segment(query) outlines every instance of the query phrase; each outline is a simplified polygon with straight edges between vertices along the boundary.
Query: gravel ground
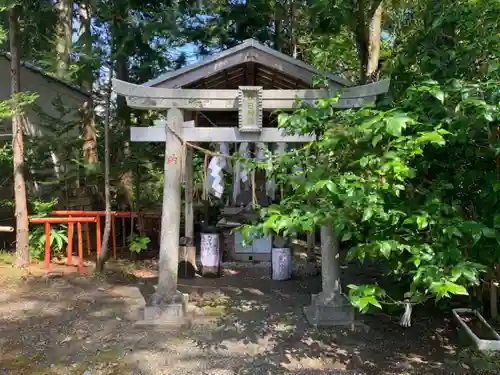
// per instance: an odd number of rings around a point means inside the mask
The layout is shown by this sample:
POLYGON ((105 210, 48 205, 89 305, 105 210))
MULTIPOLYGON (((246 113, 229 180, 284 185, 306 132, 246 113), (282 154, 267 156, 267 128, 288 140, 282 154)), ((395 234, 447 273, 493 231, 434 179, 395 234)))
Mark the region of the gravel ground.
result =
POLYGON ((338 330, 314 330, 306 324, 301 309, 309 303, 311 293, 319 292, 320 278, 276 282, 269 280, 269 269, 263 266, 249 267, 227 264, 222 278, 180 280, 180 290, 190 294, 190 311, 191 323, 188 327, 164 329, 136 325, 139 309, 154 289, 154 271, 135 272, 141 278, 117 276, 115 272, 98 279, 71 274, 60 277, 30 277, 19 286, 0 289, 0 374, 29 375, 82 375, 86 370, 89 375, 133 374, 138 375, 180 375, 295 374, 299 375, 330 374, 474 374, 467 365, 455 361, 455 347, 450 341, 452 329, 448 322, 438 317, 423 318, 409 329, 401 329, 394 319, 385 315, 364 318, 370 329, 369 333, 338 330))

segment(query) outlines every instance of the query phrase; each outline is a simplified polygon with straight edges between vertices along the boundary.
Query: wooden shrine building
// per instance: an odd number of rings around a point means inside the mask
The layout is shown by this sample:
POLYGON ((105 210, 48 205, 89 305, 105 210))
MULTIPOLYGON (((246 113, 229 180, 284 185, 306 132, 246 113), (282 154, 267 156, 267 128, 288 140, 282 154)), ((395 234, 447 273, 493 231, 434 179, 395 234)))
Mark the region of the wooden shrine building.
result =
MULTIPOLYGON (((152 127, 131 127, 131 141, 142 142, 166 141, 165 180, 160 257, 175 258, 179 239, 180 205, 180 166, 175 165, 182 151, 181 142, 204 143, 211 142, 229 144, 232 149, 241 151, 240 145, 302 143, 312 140, 311 135, 292 135, 284 136, 282 130, 278 129, 273 113, 276 109, 291 110, 297 107, 298 100, 313 104, 319 99, 332 97, 341 92, 337 106, 343 108, 359 107, 374 102, 377 95, 385 93, 389 86, 388 80, 362 86, 354 86, 352 82, 338 76, 319 71, 310 65, 267 47, 254 40, 246 40, 242 44, 205 59, 201 62, 163 75, 142 85, 137 85, 117 80, 113 80, 113 89, 117 94, 125 96, 129 106, 138 109, 164 111, 168 110, 166 121, 159 121, 152 127), (313 79, 317 76, 322 77, 327 84, 318 89, 313 89, 313 79)), ((192 151, 188 151, 185 162, 185 236, 194 240, 194 228, 192 176, 192 151)), ((266 239, 251 248, 243 248, 238 237, 234 238, 234 246, 229 252, 235 260, 270 260, 271 240, 266 239)), ((239 194, 245 189, 239 184, 242 180, 238 174, 238 168, 234 168, 233 181, 232 204, 237 205, 239 194)))

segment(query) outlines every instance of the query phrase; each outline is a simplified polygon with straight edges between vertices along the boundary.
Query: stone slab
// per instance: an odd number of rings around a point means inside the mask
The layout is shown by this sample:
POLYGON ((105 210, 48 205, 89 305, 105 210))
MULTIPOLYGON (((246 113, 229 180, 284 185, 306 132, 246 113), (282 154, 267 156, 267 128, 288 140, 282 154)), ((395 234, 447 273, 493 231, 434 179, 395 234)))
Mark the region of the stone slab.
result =
POLYGON ((202 276, 205 277, 213 278, 217 278, 221 276, 221 268, 220 266, 212 267, 202 266, 201 271, 202 276))
POLYGON ((141 317, 143 318, 136 322, 136 325, 149 325, 173 327, 180 327, 187 323, 187 315, 188 295, 183 293, 184 301, 181 303, 174 303, 155 306, 145 306, 141 311, 141 317))
POLYGON ((345 327, 354 327, 356 324, 354 316, 354 310, 347 300, 342 297, 334 302, 326 304, 321 304, 316 301, 317 295, 312 295, 311 301, 311 305, 304 308, 304 313, 309 323, 316 327, 330 327, 334 326, 345 327))

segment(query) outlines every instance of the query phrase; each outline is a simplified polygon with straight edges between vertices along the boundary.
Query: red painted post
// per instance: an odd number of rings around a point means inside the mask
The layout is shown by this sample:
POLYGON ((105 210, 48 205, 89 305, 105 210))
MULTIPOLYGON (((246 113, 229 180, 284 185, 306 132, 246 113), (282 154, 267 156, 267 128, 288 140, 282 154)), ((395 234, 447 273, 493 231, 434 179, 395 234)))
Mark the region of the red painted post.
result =
POLYGON ((51 236, 51 224, 74 223, 79 223, 83 222, 88 223, 97 221, 94 216, 94 218, 88 217, 72 217, 68 218, 52 217, 43 217, 41 218, 32 218, 31 221, 32 224, 44 224, 45 228, 45 252, 44 263, 46 271, 49 271, 50 267, 51 255, 51 242, 50 244, 51 236))
POLYGON ((51 225, 49 222, 45 222, 45 257, 44 262, 46 272, 50 271, 51 251, 51 225))
MULTIPOLYGON (((104 211, 96 211, 74 210, 56 210, 51 212, 52 215, 59 216, 70 216, 96 217, 96 245, 97 255, 99 255, 101 251, 101 228, 100 217, 104 217, 107 213, 104 211)), ((122 219, 132 217, 133 213, 130 211, 111 211, 112 219, 112 229, 113 233, 112 235, 113 255, 116 260, 116 227, 115 218, 123 218, 122 219)), ((89 256, 90 254, 90 238, 88 234, 89 232, 87 228, 87 238, 88 242, 87 249, 89 256)), ((126 243, 123 244, 126 246, 126 243)))
POLYGON ((87 253, 89 257, 91 254, 91 247, 90 238, 89 223, 85 223, 86 225, 86 239, 87 253))
POLYGON ((73 240, 74 228, 74 224, 72 223, 68 223, 68 238, 67 257, 67 263, 68 265, 72 265, 73 264, 72 260, 73 254, 73 240))
POLYGON ((126 225, 125 218, 122 217, 121 219, 122 231, 122 244, 123 248, 125 248, 127 247, 126 230, 125 232, 126 225))
POLYGON ((101 251, 101 227, 100 218, 101 217, 97 216, 94 218, 97 220, 96 223, 96 242, 97 256, 99 256, 101 251))
POLYGON ((82 229, 82 225, 79 221, 77 225, 78 239, 78 244, 79 268, 79 273, 84 273, 83 256, 83 242, 82 229))

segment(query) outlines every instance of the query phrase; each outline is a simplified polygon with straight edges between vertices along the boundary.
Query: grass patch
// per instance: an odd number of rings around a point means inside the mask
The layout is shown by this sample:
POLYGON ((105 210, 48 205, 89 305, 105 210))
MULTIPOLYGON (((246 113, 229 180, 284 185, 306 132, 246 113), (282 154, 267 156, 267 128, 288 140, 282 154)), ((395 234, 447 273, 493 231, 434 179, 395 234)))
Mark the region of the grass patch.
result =
POLYGON ((498 374, 498 370, 500 367, 500 353, 495 351, 487 352, 478 351, 470 348, 468 348, 461 351, 458 356, 461 363, 465 363, 469 368, 478 373, 483 374, 492 374, 490 375, 498 374))
POLYGON ((219 306, 203 306, 202 309, 203 313, 210 316, 214 316, 217 317, 225 315, 227 312, 227 306, 221 305, 217 305, 219 306))
POLYGON ((16 258, 15 252, 0 250, 0 286, 5 290, 6 288, 19 286, 19 284, 27 280, 28 277, 33 276, 41 276, 45 274, 42 264, 34 263, 26 267, 22 268, 18 268, 15 266, 16 258))
POLYGON ((195 302, 196 305, 201 311, 204 315, 215 317, 219 317, 227 314, 229 310, 230 304, 229 305, 230 299, 226 296, 215 296, 211 298, 204 298, 200 299, 195 302))
POLYGON ((18 283, 22 281, 27 274, 26 270, 15 267, 15 262, 16 260, 15 253, 1 250, 0 253, 0 285, 4 288, 12 287, 18 285, 18 283))
POLYGON ((4 265, 13 266, 15 263, 15 254, 16 253, 3 250, 0 250, 0 266, 6 266, 4 265))

